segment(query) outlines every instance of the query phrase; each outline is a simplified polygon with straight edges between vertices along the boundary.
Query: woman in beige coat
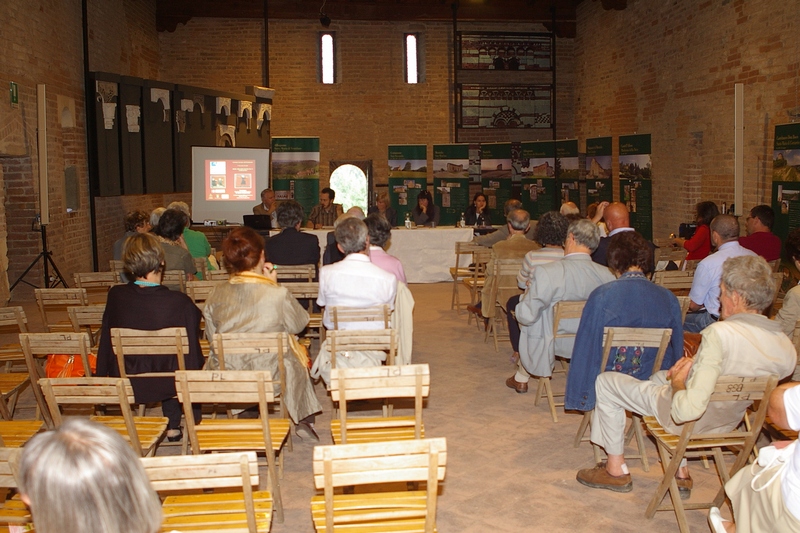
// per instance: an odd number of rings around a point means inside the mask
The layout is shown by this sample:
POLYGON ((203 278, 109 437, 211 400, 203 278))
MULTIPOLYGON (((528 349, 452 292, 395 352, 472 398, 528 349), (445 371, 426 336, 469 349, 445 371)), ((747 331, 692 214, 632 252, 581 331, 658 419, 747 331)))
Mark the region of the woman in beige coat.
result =
MULTIPOLYGON (((229 281, 218 286, 205 303, 204 313, 207 337, 211 342, 215 333, 261 333, 286 332, 293 335, 302 331, 308 323, 309 315, 287 289, 277 284, 277 273, 271 263, 265 261, 263 238, 249 227, 235 228, 224 241, 222 247, 226 267, 231 275, 229 281)), ((317 438, 313 423, 315 413, 321 412, 321 406, 316 397, 307 369, 307 356, 294 341, 295 353, 288 353, 284 359, 286 375, 286 391, 281 391, 289 415, 296 424, 301 435, 317 438)), ((275 377, 279 373, 277 356, 270 353, 248 355, 225 352, 225 370, 269 370, 275 377)), ((220 367, 212 342, 212 349, 206 368, 214 371, 220 367)))

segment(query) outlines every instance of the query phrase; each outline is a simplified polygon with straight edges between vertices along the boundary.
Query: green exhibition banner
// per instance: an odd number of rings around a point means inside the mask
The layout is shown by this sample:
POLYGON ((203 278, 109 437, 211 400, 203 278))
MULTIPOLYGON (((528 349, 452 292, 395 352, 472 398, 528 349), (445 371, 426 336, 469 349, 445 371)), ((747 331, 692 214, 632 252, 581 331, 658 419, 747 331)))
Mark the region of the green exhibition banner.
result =
POLYGON ((618 140, 619 146, 619 165, 620 201, 626 204, 630 213, 630 224, 647 239, 652 241, 652 182, 651 159, 651 134, 638 135, 620 136, 618 140))
POLYGON ((580 174, 578 150, 578 144, 577 139, 555 141, 556 173, 557 188, 560 192, 560 204, 568 202, 573 202, 580 207, 580 189, 579 184, 580 174))
POLYGON ((800 227, 800 123, 776 125, 773 152, 772 195, 772 206, 775 213, 775 219, 772 231, 785 241, 790 231, 795 228, 800 227))
POLYGON ((388 181, 390 202, 392 207, 396 210, 398 225, 403 225, 406 213, 411 212, 416 205, 417 196, 423 190, 427 189, 427 145, 389 145, 388 150, 388 181))
POLYGON ((433 152, 434 203, 441 208, 440 219, 440 225, 456 225, 470 203, 469 190, 469 145, 463 144, 452 144, 448 145, 433 145, 433 152))
POLYGON ((481 145, 481 181, 483 191, 487 198, 489 207, 495 213, 502 213, 505 202, 511 198, 512 190, 512 166, 511 143, 489 143, 481 145))
POLYGON ((612 167, 612 136, 586 139, 586 182, 587 205, 604 201, 613 202, 612 167))
POLYGON ((522 142, 521 147, 521 158, 522 162, 520 171, 522 187, 522 195, 521 199, 523 206, 530 214, 532 220, 538 220, 542 214, 556 208, 555 153, 555 146, 553 141, 541 141, 539 142, 522 142))
POLYGON ((272 137, 272 186, 277 200, 295 199, 303 208, 306 216, 310 214, 311 209, 319 203, 319 137, 272 137))

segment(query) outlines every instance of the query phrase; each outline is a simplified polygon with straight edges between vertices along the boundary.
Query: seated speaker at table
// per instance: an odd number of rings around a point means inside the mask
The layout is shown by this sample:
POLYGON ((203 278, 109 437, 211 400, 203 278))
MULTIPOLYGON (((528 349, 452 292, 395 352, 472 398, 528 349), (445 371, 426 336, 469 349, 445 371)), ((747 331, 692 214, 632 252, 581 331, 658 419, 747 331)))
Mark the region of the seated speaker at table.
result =
POLYGON ((417 226, 425 226, 429 227, 439 225, 440 210, 434 205, 433 199, 429 191, 425 190, 422 190, 417 197, 417 206, 412 210, 412 214, 414 222, 417 226))
POLYGON ((397 227, 397 212, 390 205, 389 196, 387 192, 382 192, 377 196, 376 205, 369 207, 368 211, 368 215, 376 213, 384 217, 392 227, 397 227))

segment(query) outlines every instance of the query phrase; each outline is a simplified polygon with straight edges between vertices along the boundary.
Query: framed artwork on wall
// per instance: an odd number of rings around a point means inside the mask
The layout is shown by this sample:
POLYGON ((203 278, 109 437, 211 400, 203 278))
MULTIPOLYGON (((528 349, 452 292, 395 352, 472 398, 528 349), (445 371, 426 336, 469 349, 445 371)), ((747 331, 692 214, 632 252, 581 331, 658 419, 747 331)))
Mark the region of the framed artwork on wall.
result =
POLYGON ((513 33, 491 32, 476 33, 458 32, 458 38, 460 51, 459 56, 460 61, 459 68, 465 70, 533 71, 546 71, 553 69, 553 49, 552 34, 546 33, 513 33))
POLYGON ((461 84, 457 94, 459 101, 459 128, 469 129, 474 128, 519 128, 546 129, 551 127, 552 115, 552 85, 527 85, 523 86, 507 85, 461 84))

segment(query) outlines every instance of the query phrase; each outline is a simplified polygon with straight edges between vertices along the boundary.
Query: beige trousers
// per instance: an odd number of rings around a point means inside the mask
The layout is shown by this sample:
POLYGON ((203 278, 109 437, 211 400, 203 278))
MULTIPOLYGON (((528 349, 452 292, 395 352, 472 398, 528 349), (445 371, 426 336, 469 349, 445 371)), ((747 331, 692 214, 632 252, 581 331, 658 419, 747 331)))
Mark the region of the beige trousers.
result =
MULTIPOLYGON (((751 472, 751 465, 745 465, 737 474, 732 477, 725 487, 733 507, 737 533, 755 533, 771 531, 778 532, 800 532, 800 520, 793 516, 784 504, 781 489, 781 476, 787 473, 785 469, 766 489, 759 492, 754 491, 751 487, 751 481, 755 475, 751 472)), ((762 487, 772 477, 777 467, 773 467, 760 475, 756 483, 758 487, 762 487)), ((760 471, 761 467, 755 466, 756 473, 760 471)))

